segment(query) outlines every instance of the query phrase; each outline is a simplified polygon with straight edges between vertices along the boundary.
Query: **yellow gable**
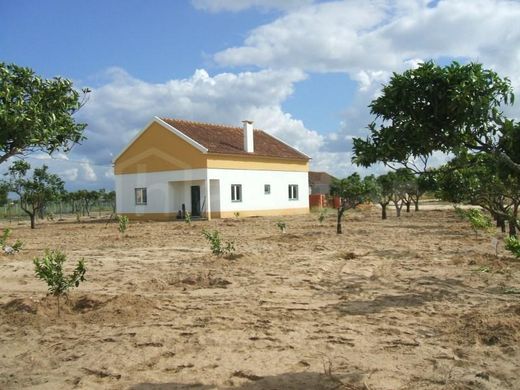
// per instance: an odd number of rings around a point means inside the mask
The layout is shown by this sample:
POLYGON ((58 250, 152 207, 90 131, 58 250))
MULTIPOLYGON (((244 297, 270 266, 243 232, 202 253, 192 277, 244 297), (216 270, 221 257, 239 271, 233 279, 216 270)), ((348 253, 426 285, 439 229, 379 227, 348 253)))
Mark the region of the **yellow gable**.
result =
POLYGON ((115 174, 154 172, 178 170, 202 168, 207 167, 207 156, 199 150, 154 121, 116 160, 114 168, 115 174))

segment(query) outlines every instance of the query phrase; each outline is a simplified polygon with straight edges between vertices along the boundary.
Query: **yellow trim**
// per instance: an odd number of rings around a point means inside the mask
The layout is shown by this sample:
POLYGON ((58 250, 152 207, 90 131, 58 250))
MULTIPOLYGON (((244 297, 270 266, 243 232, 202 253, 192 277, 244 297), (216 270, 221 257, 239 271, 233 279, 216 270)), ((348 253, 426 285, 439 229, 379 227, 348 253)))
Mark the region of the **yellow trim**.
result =
POLYGON ((208 154, 207 165, 208 168, 221 169, 233 169, 256 170, 290 171, 301 172, 308 172, 309 168, 309 164, 308 161, 302 160, 297 160, 283 159, 264 157, 252 156, 228 155, 208 154))
MULTIPOLYGON (((304 208, 276 209, 262 210, 250 210, 238 211, 239 217, 267 216, 280 216, 308 214, 310 209, 306 207, 304 208)), ((221 212, 211 212, 211 216, 214 218, 235 218, 235 214, 237 211, 223 211, 221 212)))
MULTIPOLYGON (((306 207, 304 208, 276 209, 262 210, 252 210, 238 211, 240 218, 244 217, 263 216, 279 216, 298 215, 307 214, 311 211, 306 207)), ((121 213, 121 215, 126 215, 131 221, 167 221, 176 220, 177 213, 121 213)), ((236 211, 218 212, 212 211, 209 219, 231 218, 235 218, 236 211)), ((208 216, 203 212, 203 218, 208 216)))
POLYGON ((203 168, 207 168, 207 156, 203 153, 156 122, 153 122, 130 146, 115 162, 114 169, 115 174, 141 173, 203 168))

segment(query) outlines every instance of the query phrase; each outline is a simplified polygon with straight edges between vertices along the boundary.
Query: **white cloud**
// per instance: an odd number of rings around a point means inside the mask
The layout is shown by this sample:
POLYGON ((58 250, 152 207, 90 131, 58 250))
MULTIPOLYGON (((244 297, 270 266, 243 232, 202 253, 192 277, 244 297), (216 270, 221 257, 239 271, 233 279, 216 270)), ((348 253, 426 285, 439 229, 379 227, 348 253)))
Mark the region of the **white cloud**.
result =
POLYGON ((97 176, 93 168, 88 161, 87 161, 80 163, 82 170, 82 179, 85 181, 89 182, 93 182, 97 181, 97 176))
POLYGON ((192 0, 192 3, 195 8, 206 11, 213 12, 227 11, 236 12, 242 11, 253 7, 265 10, 271 10, 271 9, 284 11, 294 9, 312 3, 314 0, 192 0))
POLYGON ((75 181, 78 179, 78 175, 79 171, 77 168, 70 168, 65 170, 59 174, 65 181, 75 181))
POLYGON ((281 105, 293 92, 293 84, 306 78, 303 72, 293 69, 275 71, 271 70, 264 70, 256 72, 224 73, 211 76, 203 69, 196 70, 191 78, 170 80, 163 83, 153 84, 134 78, 122 69, 115 68, 108 71, 110 79, 108 83, 92 91, 89 103, 81 111, 81 120, 85 120, 89 125, 87 135, 89 140, 75 150, 78 154, 87 155, 97 163, 102 164, 109 163, 113 155, 117 155, 129 140, 155 116, 161 116, 229 124, 239 126, 244 119, 254 120, 255 127, 264 129, 290 143, 306 153, 313 154, 321 145, 322 137, 314 131, 307 129, 303 123, 282 110, 281 105))

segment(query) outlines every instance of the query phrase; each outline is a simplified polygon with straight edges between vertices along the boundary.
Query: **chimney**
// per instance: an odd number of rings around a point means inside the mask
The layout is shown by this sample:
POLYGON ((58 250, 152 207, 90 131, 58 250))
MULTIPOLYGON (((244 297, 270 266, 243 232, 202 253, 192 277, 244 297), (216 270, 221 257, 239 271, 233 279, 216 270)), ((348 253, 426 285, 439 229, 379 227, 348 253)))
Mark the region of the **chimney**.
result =
POLYGON ((253 153, 254 152, 254 148, 253 121, 248 120, 244 120, 243 122, 242 120, 243 125, 244 139, 244 150, 249 153, 253 153))

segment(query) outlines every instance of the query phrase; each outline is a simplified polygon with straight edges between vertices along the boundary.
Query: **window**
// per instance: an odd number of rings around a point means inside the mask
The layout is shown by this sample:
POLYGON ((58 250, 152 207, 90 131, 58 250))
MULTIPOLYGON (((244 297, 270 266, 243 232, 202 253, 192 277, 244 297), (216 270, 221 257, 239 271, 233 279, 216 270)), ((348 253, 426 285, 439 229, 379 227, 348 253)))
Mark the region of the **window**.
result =
POLYGON ((288 186, 289 200, 298 200, 298 185, 297 185, 292 184, 288 186))
POLYGON ((146 205, 147 203, 147 189, 145 188, 135 188, 135 201, 136 205, 146 205))
POLYGON ((234 202, 241 202, 242 200, 242 186, 239 184, 235 184, 231 185, 231 200, 234 202))
POLYGON ((270 184, 265 184, 264 187, 264 194, 270 194, 270 184))

